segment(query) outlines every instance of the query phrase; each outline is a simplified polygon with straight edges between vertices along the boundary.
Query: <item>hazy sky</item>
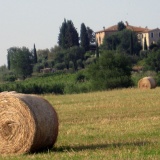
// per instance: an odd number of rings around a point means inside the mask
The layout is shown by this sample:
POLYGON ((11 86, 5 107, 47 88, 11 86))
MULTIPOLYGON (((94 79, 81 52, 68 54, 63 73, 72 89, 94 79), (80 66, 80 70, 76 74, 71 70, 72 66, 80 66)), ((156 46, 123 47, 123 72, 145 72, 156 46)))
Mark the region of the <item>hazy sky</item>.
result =
POLYGON ((80 34, 80 29, 81 23, 85 23, 85 25, 90 27, 94 31, 98 31, 103 29, 103 26, 108 27, 116 24, 121 21, 125 22, 126 20, 131 25, 144 27, 148 26, 148 28, 152 29, 156 28, 160 28, 160 0, 0 0, 0 40, 1 38, 0 47, 0 66, 6 64, 7 64, 7 50, 11 47, 21 47, 25 46, 31 50, 34 44, 36 45, 36 49, 44 49, 54 47, 57 43, 58 39, 59 29, 64 19, 71 20, 80 34))

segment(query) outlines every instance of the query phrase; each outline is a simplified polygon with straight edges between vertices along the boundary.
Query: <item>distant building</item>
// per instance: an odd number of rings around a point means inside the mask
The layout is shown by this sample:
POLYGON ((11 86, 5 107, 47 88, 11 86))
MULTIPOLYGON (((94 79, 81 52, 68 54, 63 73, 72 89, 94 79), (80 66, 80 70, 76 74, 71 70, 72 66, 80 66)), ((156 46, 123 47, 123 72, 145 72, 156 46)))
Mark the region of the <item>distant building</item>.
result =
MULTIPOLYGON (((153 29, 148 29, 146 26, 145 28, 128 25, 130 24, 126 21, 126 29, 127 29, 131 30, 137 33, 138 39, 141 44, 143 49, 144 49, 144 42, 146 38, 146 42, 148 49, 149 47, 152 43, 157 43, 157 42, 160 38, 160 30, 159 28, 153 29)), ((102 30, 95 32, 96 40, 98 44, 99 47, 103 42, 104 37, 107 36, 112 35, 114 33, 118 32, 118 25, 114 25, 108 28, 103 27, 103 30, 102 30)))

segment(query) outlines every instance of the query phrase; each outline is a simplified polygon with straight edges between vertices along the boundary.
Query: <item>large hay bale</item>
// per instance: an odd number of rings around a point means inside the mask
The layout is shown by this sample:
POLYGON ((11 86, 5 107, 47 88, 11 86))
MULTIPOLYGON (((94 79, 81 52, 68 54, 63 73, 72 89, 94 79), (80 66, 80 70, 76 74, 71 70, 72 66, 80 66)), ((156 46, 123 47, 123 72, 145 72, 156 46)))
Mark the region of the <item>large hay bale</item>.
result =
POLYGON ((40 151, 40 150, 50 148, 55 144, 58 134, 58 119, 57 114, 53 107, 44 99, 38 96, 34 95, 20 94, 13 92, 2 92, 0 95, 0 154, 21 154, 40 151))
POLYGON ((138 81, 138 88, 143 89, 151 89, 156 88, 156 81, 151 77, 145 77, 141 79, 138 81))

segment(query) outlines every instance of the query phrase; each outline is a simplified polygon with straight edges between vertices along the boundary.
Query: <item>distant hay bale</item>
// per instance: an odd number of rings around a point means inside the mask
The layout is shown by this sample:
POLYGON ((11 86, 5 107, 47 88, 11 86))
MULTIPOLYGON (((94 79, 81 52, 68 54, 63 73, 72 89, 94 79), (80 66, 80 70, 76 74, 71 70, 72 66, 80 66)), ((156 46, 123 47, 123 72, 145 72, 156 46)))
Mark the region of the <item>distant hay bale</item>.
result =
POLYGON ((156 82, 154 78, 150 77, 145 77, 141 79, 138 81, 138 88, 143 89, 151 89, 156 88, 156 82))
POLYGON ((22 154, 32 152, 36 152, 45 149, 51 148, 55 144, 58 134, 58 119, 57 114, 53 107, 44 99, 40 97, 35 95, 19 94, 15 92, 2 92, 0 95, 0 154, 22 154))

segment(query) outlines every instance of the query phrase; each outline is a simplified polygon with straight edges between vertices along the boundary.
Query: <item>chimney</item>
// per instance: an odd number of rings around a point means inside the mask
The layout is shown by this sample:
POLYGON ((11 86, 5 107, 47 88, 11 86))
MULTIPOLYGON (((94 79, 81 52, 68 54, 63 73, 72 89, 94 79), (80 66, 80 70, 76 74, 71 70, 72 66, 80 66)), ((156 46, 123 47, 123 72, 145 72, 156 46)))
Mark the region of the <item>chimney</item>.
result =
POLYGON ((127 27, 129 24, 126 20, 125 22, 127 27))
POLYGON ((103 30, 105 30, 105 27, 103 27, 103 30))

